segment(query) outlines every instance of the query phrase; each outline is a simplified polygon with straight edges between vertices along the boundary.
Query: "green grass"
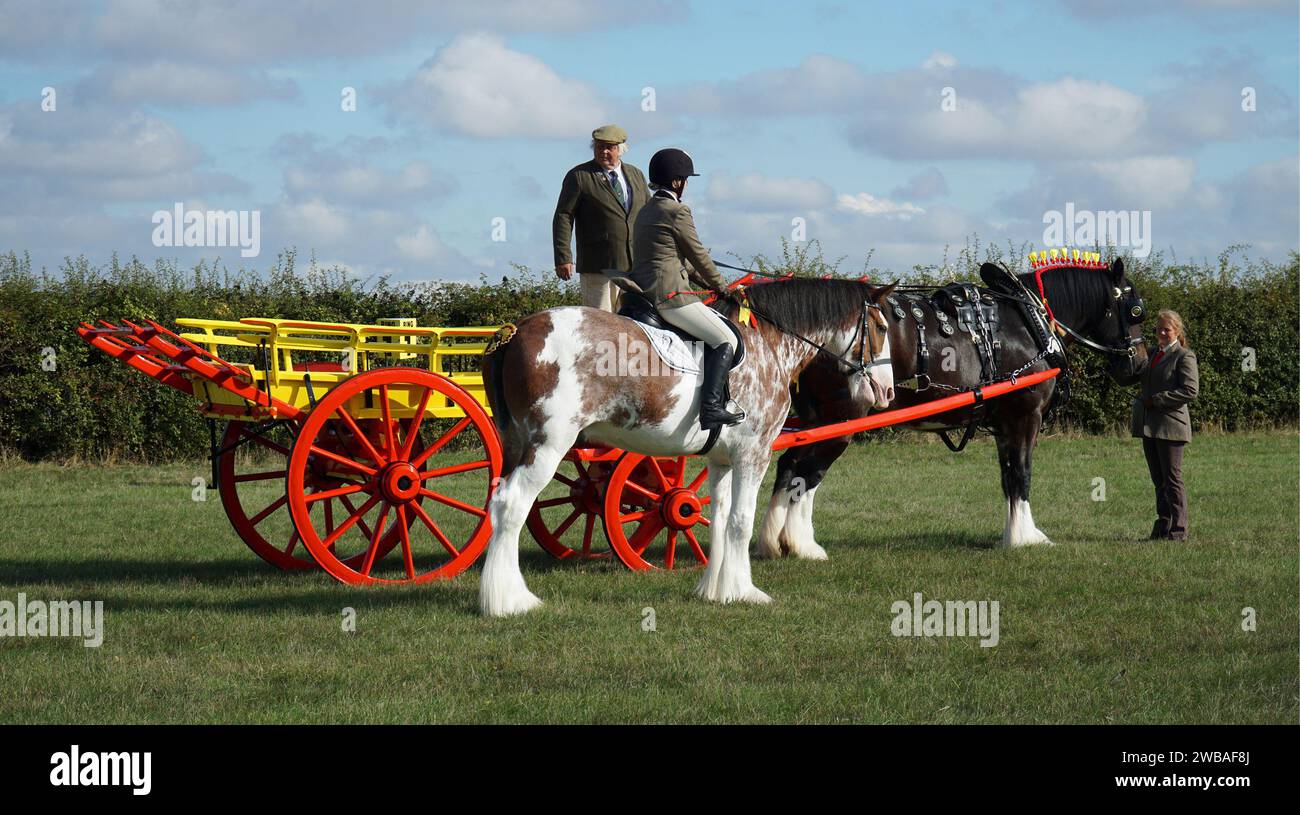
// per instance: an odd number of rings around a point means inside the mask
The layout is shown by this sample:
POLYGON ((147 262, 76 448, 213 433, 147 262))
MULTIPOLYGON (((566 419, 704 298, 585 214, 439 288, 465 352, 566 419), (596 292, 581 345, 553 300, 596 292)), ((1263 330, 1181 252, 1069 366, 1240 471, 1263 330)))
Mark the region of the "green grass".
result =
POLYGON ((818 535, 830 562, 755 562, 755 582, 777 600, 771 607, 715 606, 692 598, 695 572, 633 574, 608 561, 556 564, 525 538, 524 576, 547 605, 522 619, 484 620, 476 613, 478 566, 453 582, 414 588, 350 589, 318 573, 279 574, 248 552, 229 527, 215 493, 204 504, 190 501, 190 478, 206 474, 205 465, 106 468, 9 465, 0 470, 0 599, 97 599, 105 601, 105 641, 97 650, 70 639, 0 638, 0 722, 1117 722, 1297 722, 1297 437, 1293 432, 1200 437, 1188 447, 1185 469, 1191 504, 1191 542, 1146 542, 1154 501, 1138 442, 1119 438, 1045 438, 1036 452, 1033 505, 1036 522, 1061 545, 1012 551, 988 548, 1001 534, 1003 510, 992 443, 982 439, 960 456, 924 440, 853 447, 818 494, 818 535), (1000 601, 1000 644, 982 649, 974 638, 894 638, 890 605, 919 591, 928 599, 1000 601), (357 632, 341 631, 342 608, 356 608, 357 632), (1257 610, 1258 630, 1242 631, 1242 608, 1257 610), (1091 501, 1094 476, 1106 479, 1106 502, 1091 501), (655 609, 657 632, 641 631, 644 607, 655 609))

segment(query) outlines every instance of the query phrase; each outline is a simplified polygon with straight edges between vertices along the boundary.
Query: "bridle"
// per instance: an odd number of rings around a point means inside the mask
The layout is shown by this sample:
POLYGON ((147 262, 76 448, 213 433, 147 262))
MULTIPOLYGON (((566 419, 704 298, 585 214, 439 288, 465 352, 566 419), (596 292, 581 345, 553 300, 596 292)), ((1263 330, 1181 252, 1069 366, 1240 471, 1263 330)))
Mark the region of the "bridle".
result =
POLYGON ((746 296, 744 306, 756 316, 770 323, 779 331, 803 342, 835 360, 844 372, 851 376, 862 376, 875 367, 881 365, 892 365, 892 359, 885 357, 874 359, 875 355, 883 348, 883 340, 879 349, 871 338, 868 324, 871 310, 880 313, 883 322, 883 312, 878 304, 867 301, 862 302, 855 332, 848 345, 849 350, 856 344, 858 348, 857 361, 843 354, 836 354, 824 346, 792 330, 785 328, 778 322, 754 307, 746 296))
POLYGON ((1052 269, 1071 268, 1066 265, 1036 269, 1034 275, 1038 288, 1040 305, 1047 315, 1050 325, 1054 328, 1058 327, 1084 346, 1112 356, 1118 356, 1132 359, 1136 354, 1137 345, 1145 345, 1145 339, 1140 335, 1136 337, 1129 336, 1132 325, 1139 324, 1145 319, 1146 311, 1144 302, 1141 297, 1133 294, 1132 286, 1112 287, 1113 296, 1105 314, 1107 318, 1114 312, 1119 335, 1126 338, 1124 344, 1117 346, 1105 346, 1088 339, 1055 317, 1047 301, 1042 278, 1043 273, 1052 269), (1132 318, 1132 322, 1126 322, 1125 317, 1126 313, 1132 318))

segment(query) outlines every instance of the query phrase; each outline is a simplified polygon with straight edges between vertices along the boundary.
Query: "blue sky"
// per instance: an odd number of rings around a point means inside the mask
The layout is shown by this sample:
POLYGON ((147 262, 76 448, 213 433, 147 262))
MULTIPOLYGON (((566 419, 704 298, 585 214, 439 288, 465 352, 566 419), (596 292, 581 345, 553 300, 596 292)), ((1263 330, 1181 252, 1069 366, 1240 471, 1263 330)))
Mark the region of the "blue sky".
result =
POLYGON ((873 265, 894 273, 937 262, 976 233, 983 241, 1042 242, 1045 213, 1064 209, 1150 211, 1152 248, 1187 258, 1212 257, 1231 243, 1250 243, 1252 255, 1282 260, 1300 241, 1300 137, 1297 3, 1206 0, 908 3, 471 2, 166 3, 159 0, 0 2, 0 251, 30 252, 35 263, 57 269, 64 255, 164 257, 264 268, 287 246, 365 277, 385 273, 398 280, 499 278, 513 263, 549 267, 551 215, 563 172, 589 157, 589 132, 612 120, 631 132, 628 162, 643 168, 659 146, 690 150, 702 174, 688 192, 702 238, 717 256, 776 255, 798 217, 829 256, 855 272, 871 250, 873 265), (241 259, 237 247, 155 247, 153 213, 179 203, 196 210, 256 210, 261 214, 260 255, 241 259), (340 110, 343 87, 356 88, 357 110, 340 110), (505 218, 506 241, 492 241, 493 218, 505 218), (1255 110, 1242 110, 1244 88, 1254 88, 1255 110), (54 88, 54 110, 41 109, 45 87, 54 88), (654 88, 654 110, 641 109, 646 87, 654 88))

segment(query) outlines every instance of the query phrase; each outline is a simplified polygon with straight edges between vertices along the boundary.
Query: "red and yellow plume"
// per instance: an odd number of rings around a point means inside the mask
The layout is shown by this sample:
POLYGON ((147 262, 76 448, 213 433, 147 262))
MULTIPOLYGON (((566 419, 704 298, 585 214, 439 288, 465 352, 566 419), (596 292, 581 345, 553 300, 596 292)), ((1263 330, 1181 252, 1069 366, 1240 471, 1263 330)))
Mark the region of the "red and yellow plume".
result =
POLYGON ((1082 252, 1077 249, 1070 250, 1063 248, 1029 253, 1029 263, 1034 270, 1061 267, 1092 268, 1107 268, 1107 264, 1102 260, 1100 252, 1082 252))

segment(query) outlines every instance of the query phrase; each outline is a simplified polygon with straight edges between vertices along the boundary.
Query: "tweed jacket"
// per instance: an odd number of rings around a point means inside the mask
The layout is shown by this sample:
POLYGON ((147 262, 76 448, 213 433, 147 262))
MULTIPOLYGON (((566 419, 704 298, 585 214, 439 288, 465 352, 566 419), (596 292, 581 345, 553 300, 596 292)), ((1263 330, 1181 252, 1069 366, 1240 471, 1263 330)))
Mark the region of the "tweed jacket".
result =
POLYGON ((565 176, 553 219, 554 260, 556 266, 574 262, 569 242, 576 226, 577 257, 575 270, 581 274, 603 273, 606 268, 625 272, 631 267, 632 257, 631 230, 638 214, 649 198, 649 191, 643 172, 630 164, 622 163, 620 168, 628 184, 631 203, 629 211, 625 211, 618 201, 607 174, 595 160, 573 167, 565 176))
POLYGON ((718 272, 697 234, 690 208, 669 193, 661 192, 653 196, 637 218, 633 232, 633 265, 629 275, 659 309, 675 308, 702 301, 697 295, 676 293, 694 290, 725 290, 726 282, 718 272))
POLYGON ((1188 405, 1198 396, 1199 374, 1195 353, 1178 343, 1173 343, 1154 366, 1150 364, 1150 358, 1138 368, 1140 391, 1132 403, 1131 432, 1133 436, 1186 442, 1191 440, 1191 426, 1188 405), (1144 408, 1143 400, 1148 397, 1152 400, 1152 408, 1144 408))

